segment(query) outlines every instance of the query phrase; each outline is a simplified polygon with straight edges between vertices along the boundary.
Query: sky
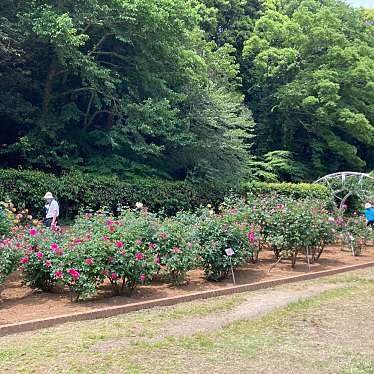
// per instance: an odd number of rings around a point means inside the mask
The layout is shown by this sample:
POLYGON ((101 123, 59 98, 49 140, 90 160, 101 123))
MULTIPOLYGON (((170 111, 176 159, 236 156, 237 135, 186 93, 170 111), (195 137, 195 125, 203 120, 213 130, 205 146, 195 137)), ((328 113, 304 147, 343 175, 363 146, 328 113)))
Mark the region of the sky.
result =
POLYGON ((347 0, 348 3, 356 7, 361 7, 359 6, 374 8, 374 0, 347 0))

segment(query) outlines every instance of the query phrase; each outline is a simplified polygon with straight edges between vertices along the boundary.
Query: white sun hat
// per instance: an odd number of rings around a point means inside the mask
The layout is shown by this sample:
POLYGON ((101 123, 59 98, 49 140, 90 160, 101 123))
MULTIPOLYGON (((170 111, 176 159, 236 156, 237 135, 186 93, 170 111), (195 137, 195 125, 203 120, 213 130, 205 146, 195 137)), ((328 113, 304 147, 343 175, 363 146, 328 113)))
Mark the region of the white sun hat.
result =
POLYGON ((44 199, 53 199, 53 196, 51 192, 47 192, 44 197, 44 199))
POLYGON ((370 203, 366 203, 365 205, 365 209, 370 209, 372 207, 370 203))

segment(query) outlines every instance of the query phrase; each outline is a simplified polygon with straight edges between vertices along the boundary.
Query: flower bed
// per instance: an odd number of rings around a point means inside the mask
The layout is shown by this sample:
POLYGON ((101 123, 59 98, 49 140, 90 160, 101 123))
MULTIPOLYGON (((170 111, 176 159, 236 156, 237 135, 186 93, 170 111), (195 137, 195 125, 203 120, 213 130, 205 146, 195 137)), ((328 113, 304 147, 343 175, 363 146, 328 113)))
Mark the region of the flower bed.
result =
POLYGON ((231 270, 255 262, 261 249, 267 248, 273 251, 276 260, 290 259, 293 268, 299 255, 308 255, 311 262, 318 261, 326 245, 337 241, 339 232, 350 233, 359 243, 363 225, 361 221, 355 225, 335 213, 326 210, 323 202, 315 199, 296 200, 272 195, 266 197, 248 196, 247 201, 227 200, 215 211, 209 206, 192 213, 181 212, 171 218, 163 218, 150 213, 139 203, 135 209, 124 210, 116 217, 103 212, 87 213, 80 216, 68 230, 51 230, 36 226, 25 225, 13 228, 11 237, 2 240, 0 247, 2 254, 0 263, 1 269, 0 281, 4 281, 11 271, 17 269, 22 273, 24 282, 31 288, 50 291, 58 287, 64 287, 70 291, 71 300, 85 299, 94 296, 103 284, 110 284, 113 295, 131 295, 137 286, 148 284, 158 278, 176 285, 183 285, 187 280, 188 271, 202 269, 207 280, 221 281, 228 277, 231 270), (358 226, 362 228, 353 232, 358 226))
MULTIPOLYGON (((72 303, 69 298, 69 289, 60 285, 56 286, 53 293, 34 290, 22 284, 22 275, 18 272, 12 274, 5 283, 5 289, 2 294, 2 301, 0 311, 0 325, 83 312, 89 312, 98 309, 178 296, 184 296, 202 291, 210 291, 224 289, 233 285, 232 278, 229 277, 220 282, 206 281, 203 270, 192 270, 187 273, 188 281, 182 286, 174 286, 166 280, 164 281, 157 277, 149 284, 140 285, 132 292, 131 296, 124 296, 112 297, 112 288, 110 282, 106 281, 98 288, 98 292, 92 297, 86 300, 72 303)), ((297 275, 341 268, 345 266, 363 264, 374 261, 374 247, 367 247, 361 256, 353 256, 349 250, 341 251, 340 246, 327 246, 320 260, 311 265, 311 269, 309 272, 303 257, 292 269, 288 261, 281 261, 269 274, 268 270, 274 261, 273 252, 265 249, 260 254, 259 259, 256 264, 249 263, 238 268, 235 272, 236 284, 240 285, 266 281, 272 281, 297 275)))

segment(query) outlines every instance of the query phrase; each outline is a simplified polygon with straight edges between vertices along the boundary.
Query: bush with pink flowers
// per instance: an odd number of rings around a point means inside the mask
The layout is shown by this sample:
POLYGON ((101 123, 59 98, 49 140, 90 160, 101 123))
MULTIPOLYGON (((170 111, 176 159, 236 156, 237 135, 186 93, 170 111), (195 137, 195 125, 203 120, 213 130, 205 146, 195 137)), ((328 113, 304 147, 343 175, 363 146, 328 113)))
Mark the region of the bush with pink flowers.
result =
POLYGON ((245 263, 248 258, 250 258, 256 246, 255 234, 249 225, 245 222, 233 221, 233 207, 227 212, 225 211, 217 215, 210 210, 204 209, 200 211, 200 218, 197 225, 198 241, 198 253, 200 260, 200 264, 204 271, 205 275, 209 280, 218 281, 223 280, 229 274, 231 267, 235 268, 245 263), (230 248, 233 252, 233 255, 228 257, 227 252, 230 248))
MULTIPOLYGON (((250 195, 244 200, 227 199, 216 212, 209 206, 194 213, 180 212, 174 217, 165 218, 150 214, 142 204, 133 209, 127 209, 114 216, 105 212, 87 213, 80 215, 72 226, 63 232, 37 227, 20 227, 12 229, 11 236, 0 243, 2 254, 0 261, 0 284, 11 271, 18 269, 22 272, 24 280, 31 287, 43 290, 51 290, 57 284, 70 290, 72 299, 78 300, 94 296, 104 283, 111 284, 114 295, 130 294, 135 287, 151 282, 156 275, 177 285, 186 283, 189 271, 199 268, 203 269, 206 279, 219 281, 227 277, 231 270, 256 259, 261 248, 269 248, 275 253, 275 260, 281 258, 291 258, 294 266, 298 254, 309 254, 310 261, 317 261, 326 245, 336 240, 336 230, 340 228, 340 219, 345 223, 345 218, 334 216, 335 212, 328 212, 320 200, 295 200, 288 197, 273 195, 260 196, 250 195)), ((350 231, 359 226, 352 224, 350 231)))
POLYGON ((198 267, 198 263, 196 259, 196 245, 194 242, 193 231, 193 227, 190 225, 191 221, 186 222, 186 217, 190 218, 190 215, 183 213, 179 213, 176 217, 165 219, 160 226, 158 231, 155 236, 153 245, 157 252, 156 261, 161 264, 162 273, 175 285, 185 284, 187 272, 198 267))
POLYGON ((55 283, 54 271, 62 266, 63 260, 64 237, 61 232, 43 228, 25 228, 23 234, 23 251, 22 256, 19 262, 19 270, 23 273, 23 277, 26 284, 33 288, 40 289, 44 291, 50 291, 55 283))

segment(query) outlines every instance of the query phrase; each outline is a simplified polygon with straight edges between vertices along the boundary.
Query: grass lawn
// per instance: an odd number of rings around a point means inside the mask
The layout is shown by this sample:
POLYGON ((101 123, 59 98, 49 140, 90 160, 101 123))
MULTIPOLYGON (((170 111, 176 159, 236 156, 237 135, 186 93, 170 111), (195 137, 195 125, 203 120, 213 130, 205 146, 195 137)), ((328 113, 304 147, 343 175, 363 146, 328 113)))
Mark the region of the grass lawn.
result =
POLYGON ((72 323, 44 330, 0 338, 0 372, 11 373, 309 373, 374 373, 374 268, 327 278, 248 293, 139 312, 102 320, 72 323))

